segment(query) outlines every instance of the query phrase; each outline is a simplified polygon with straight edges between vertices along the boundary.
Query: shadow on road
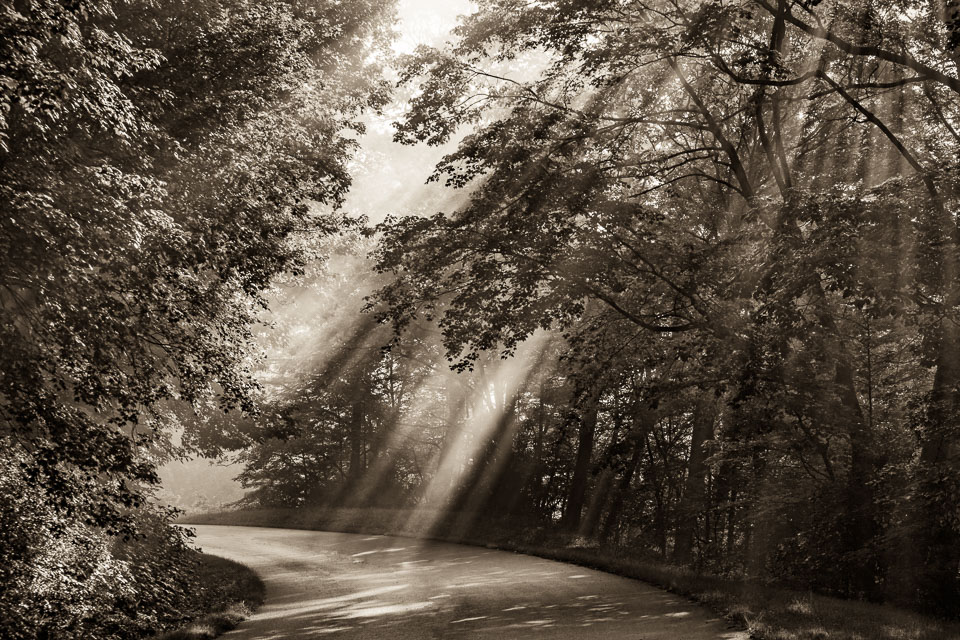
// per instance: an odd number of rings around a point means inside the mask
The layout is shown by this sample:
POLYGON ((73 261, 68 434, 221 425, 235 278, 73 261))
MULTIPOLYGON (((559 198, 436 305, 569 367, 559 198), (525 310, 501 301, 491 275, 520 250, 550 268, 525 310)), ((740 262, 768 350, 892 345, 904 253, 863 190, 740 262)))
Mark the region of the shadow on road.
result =
POLYGON ((746 638, 689 601, 635 581, 577 567, 523 555, 442 543, 378 536, 233 527, 198 527, 198 541, 210 551, 242 560, 259 572, 267 585, 267 602, 256 615, 225 637, 229 640, 289 640, 321 637, 407 639, 484 637, 488 638, 544 637, 549 638, 621 638, 705 640, 729 640, 746 638))

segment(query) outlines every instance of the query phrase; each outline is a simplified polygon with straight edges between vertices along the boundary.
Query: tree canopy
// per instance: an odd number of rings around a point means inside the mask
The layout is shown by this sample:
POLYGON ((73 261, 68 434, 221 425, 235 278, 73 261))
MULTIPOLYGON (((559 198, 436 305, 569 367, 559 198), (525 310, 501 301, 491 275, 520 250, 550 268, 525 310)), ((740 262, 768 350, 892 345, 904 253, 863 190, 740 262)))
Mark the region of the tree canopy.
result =
POLYGON ((687 561, 695 533, 704 553, 720 542, 706 533, 683 531, 728 500, 749 514, 742 530, 727 532, 750 570, 796 576, 849 595, 902 597, 947 610, 960 601, 957 485, 957 222, 958 96, 956 4, 747 0, 734 2, 489 2, 463 21, 451 47, 416 51, 405 63, 404 79, 420 89, 397 129, 398 142, 440 144, 465 125, 476 128, 437 168, 434 179, 474 190, 468 204, 452 214, 385 222, 377 265, 396 279, 378 292, 385 316, 401 327, 426 313, 439 319, 450 355, 466 368, 485 349, 511 350, 539 327, 573 328, 589 320, 622 335, 618 348, 636 350, 631 364, 664 381, 644 400, 655 407, 678 388, 697 390, 690 404, 687 466, 681 470, 675 555, 687 561), (909 538, 916 553, 899 566, 889 558, 909 538), (738 491, 703 503, 705 491, 732 483, 738 491), (698 406, 715 413, 698 433, 698 406))
POLYGON ((0 443, 0 516, 4 531, 28 522, 18 543, 0 547, 0 618, 21 626, 16 600, 50 605, 50 638, 145 628, 132 602, 169 623, 186 591, 174 585, 152 600, 143 594, 150 575, 187 576, 182 541, 144 501, 158 460, 179 450, 238 456, 248 506, 407 507, 434 533, 448 526, 462 533, 497 521, 532 538, 556 536, 570 544, 604 544, 713 573, 960 615, 960 3, 949 0, 490 0, 462 18, 449 44, 420 48, 398 61, 396 143, 451 148, 429 179, 450 190, 449 211, 391 216, 371 229, 341 213, 366 112, 388 105, 391 2, 83 0, 69 4, 39 0, 12 3, 0 13, 0 443), (62 554, 81 580, 61 582, 48 602, 32 585, 53 566, 62 554), (138 529, 153 542, 111 543, 107 535, 138 529), (269 310, 278 321, 265 335, 254 328, 269 310), (120 618, 95 617, 112 603, 122 603, 120 618), (187 425, 177 447, 169 435, 187 425), (273 359, 257 360, 266 341, 273 359), (91 575, 111 577, 92 589, 91 575))
MULTIPOLYGON (((360 112, 381 107, 385 98, 376 55, 390 42, 392 3, 385 0, 349 2, 215 0, 201 3, 128 0, 38 1, 5 3, 0 13, 0 340, 0 458, 17 472, 4 480, 4 496, 20 490, 37 502, 51 537, 66 546, 106 533, 135 532, 157 461, 170 454, 170 436, 181 416, 206 408, 252 410, 254 352, 251 329, 264 305, 263 293, 277 274, 300 270, 309 257, 303 239, 331 234, 345 224, 337 210, 350 184, 348 165, 361 130, 360 112)), ((34 560, 47 539, 24 528, 21 549, 3 560, 3 633, 45 633, 40 622, 25 623, 23 603, 7 602, 48 565, 34 560)), ((96 632, 79 604, 43 637, 78 637, 96 632)), ((4 497, 4 532, 15 532, 33 516, 4 497)), ((114 568, 90 566, 76 571, 116 575, 114 568)), ((104 587, 96 597, 114 597, 104 587)), ((53 602, 67 593, 47 593, 53 602)))

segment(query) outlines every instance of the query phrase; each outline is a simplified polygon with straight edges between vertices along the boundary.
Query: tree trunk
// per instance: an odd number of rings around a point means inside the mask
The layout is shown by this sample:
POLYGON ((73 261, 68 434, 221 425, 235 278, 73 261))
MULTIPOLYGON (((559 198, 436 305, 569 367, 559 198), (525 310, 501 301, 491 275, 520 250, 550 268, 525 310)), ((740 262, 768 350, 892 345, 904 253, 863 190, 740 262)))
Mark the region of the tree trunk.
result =
POLYGON ((690 453, 688 460, 686 480, 678 511, 680 516, 676 531, 674 554, 674 561, 680 564, 689 564, 693 559, 693 543, 700 513, 702 509, 705 495, 704 483, 706 472, 706 453, 703 447, 704 443, 712 438, 717 412, 717 402, 710 392, 703 392, 694 409, 690 453))
POLYGON ((610 540, 618 526, 632 480, 640 463, 648 434, 656 421, 656 416, 652 411, 640 411, 634 431, 630 436, 632 443, 632 450, 631 457, 618 483, 613 496, 608 513, 600 534, 600 540, 604 542, 610 540))
POLYGON ((579 534, 586 537, 592 537, 595 535, 599 525, 603 509, 606 505, 609 494, 609 490, 614 480, 615 475, 612 467, 608 465, 603 468, 600 474, 592 495, 585 517, 579 527, 579 534))
POLYGON ((920 512, 917 516, 918 525, 912 553, 914 554, 912 572, 919 578, 911 585, 912 595, 920 605, 942 615, 960 616, 960 532, 954 518, 948 516, 960 510, 960 499, 953 488, 957 483, 957 443, 960 432, 958 425, 958 412, 960 405, 960 334, 952 317, 947 317, 941 323, 939 352, 933 386, 927 427, 922 440, 920 478, 920 512))
MULTIPOLYGON (((620 393, 614 393, 612 414, 613 420, 613 427, 608 447, 599 464, 599 477, 592 492, 586 514, 579 528, 579 534, 588 538, 596 535, 602 513, 609 500, 609 491, 615 478, 615 462, 618 456, 618 450, 621 444, 620 439, 620 434, 623 423, 623 417, 620 408, 620 393)), ((596 469, 593 474, 598 474, 596 469)))
POLYGON ((363 473, 362 464, 362 456, 364 447, 363 436, 363 426, 364 414, 363 403, 361 399, 356 399, 352 402, 349 429, 349 456, 348 483, 353 484, 359 481, 363 473))
POLYGON ((576 531, 580 524, 585 500, 591 460, 593 452, 598 413, 598 393, 586 399, 584 408, 579 416, 578 445, 573 476, 564 513, 561 522, 562 528, 568 531, 576 531))
POLYGON ((875 597, 876 577, 879 571, 876 565, 876 556, 867 550, 877 534, 877 527, 874 517, 874 494, 872 482, 876 474, 876 464, 875 445, 870 428, 865 419, 854 385, 853 370, 845 360, 845 354, 841 353, 834 373, 844 417, 849 425, 850 464, 845 491, 847 512, 843 544, 843 551, 847 558, 848 589, 851 595, 857 597, 875 597))

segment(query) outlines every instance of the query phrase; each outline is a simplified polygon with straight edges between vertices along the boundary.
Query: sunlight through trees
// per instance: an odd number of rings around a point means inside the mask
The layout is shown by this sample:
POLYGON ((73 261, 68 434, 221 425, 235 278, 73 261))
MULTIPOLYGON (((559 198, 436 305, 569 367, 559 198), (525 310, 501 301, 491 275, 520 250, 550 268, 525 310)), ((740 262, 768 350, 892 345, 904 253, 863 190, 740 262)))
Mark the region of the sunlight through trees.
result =
MULTIPOLYGON (((469 135, 439 164, 433 177, 451 188, 470 189, 469 200, 453 212, 389 218, 379 226, 374 256, 380 277, 369 307, 398 330, 394 351, 373 356, 422 363, 424 346, 438 370, 445 355, 461 374, 445 383, 446 401, 425 398, 369 424, 368 454, 401 431, 409 444, 394 451, 393 493, 373 493, 426 509, 431 502, 470 518, 528 518, 531 526, 556 527, 591 538, 622 541, 680 563, 849 596, 917 604, 947 613, 960 601, 958 516, 956 318, 958 103, 953 13, 929 3, 744 1, 735 3, 529 2, 506 0, 485 4, 461 23, 455 43, 438 49, 422 47, 401 62, 401 79, 416 91, 397 127, 397 142, 440 144, 465 127, 469 135), (535 357, 543 349, 547 359, 511 371, 503 409, 488 394, 512 358, 535 357)), ((352 499, 353 458, 322 445, 314 452, 335 467, 336 491, 297 497, 298 504, 352 499)), ((364 373, 414 381, 413 396, 437 393, 377 359, 364 373)), ((255 482, 254 502, 288 470, 282 465, 255 482)), ((350 442, 350 409, 342 407, 334 431, 350 442)), ((389 464, 377 461, 377 483, 389 464)))
POLYGON ((502 0, 450 4, 434 15, 424 0, 295 1, 34 0, 5 3, 0 13, 0 525, 8 538, 0 546, 0 636, 16 638, 134 638, 181 623, 195 578, 184 537, 155 493, 158 464, 199 454, 237 462, 245 494, 238 506, 394 510, 397 529, 467 534, 488 525, 567 547, 600 547, 713 575, 960 616, 960 4, 953 0, 502 0), (418 165, 440 157, 424 188, 418 165))

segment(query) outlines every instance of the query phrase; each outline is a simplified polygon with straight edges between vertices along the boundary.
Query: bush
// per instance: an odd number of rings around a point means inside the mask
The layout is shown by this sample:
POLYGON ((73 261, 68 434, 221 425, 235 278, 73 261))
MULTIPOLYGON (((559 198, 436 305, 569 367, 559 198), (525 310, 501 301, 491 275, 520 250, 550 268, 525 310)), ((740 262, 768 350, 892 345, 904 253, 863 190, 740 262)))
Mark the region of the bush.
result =
POLYGON ((206 612, 203 606, 210 598, 197 596, 202 592, 198 554, 187 545, 187 532, 170 524, 175 512, 147 505, 128 514, 137 533, 126 539, 110 536, 107 532, 72 515, 68 507, 53 499, 39 483, 33 481, 24 470, 31 467, 29 454, 11 441, 0 439, 0 531, 5 532, 0 545, 0 637, 11 640, 126 640, 151 636, 160 631, 176 628, 206 612))
MULTIPOLYGON (((132 596, 133 586, 129 564, 111 554, 110 541, 104 533, 70 517, 52 504, 44 490, 29 482, 23 470, 27 455, 10 442, 0 442, 3 453, 0 457, 0 529, 5 533, 0 548, 0 636, 14 640, 37 638, 66 639, 91 637, 92 627, 120 628, 122 615, 113 612, 115 602, 132 596)), ((114 634, 103 638, 122 637, 114 634)))

